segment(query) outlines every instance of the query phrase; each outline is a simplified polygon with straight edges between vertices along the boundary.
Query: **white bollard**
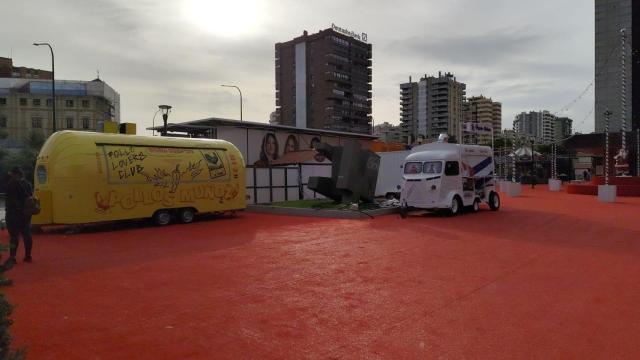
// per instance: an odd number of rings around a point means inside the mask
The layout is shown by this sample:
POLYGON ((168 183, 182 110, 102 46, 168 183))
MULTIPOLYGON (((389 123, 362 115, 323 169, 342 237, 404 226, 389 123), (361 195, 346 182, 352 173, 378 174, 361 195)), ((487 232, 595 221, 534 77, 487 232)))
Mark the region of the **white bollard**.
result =
POLYGON ((560 191, 562 183, 561 180, 557 179, 549 179, 548 182, 549 190, 553 192, 557 192, 560 191))
POLYGON ((503 180, 499 180, 497 184, 499 193, 500 192, 506 192, 507 187, 506 189, 505 181, 503 180))
POLYGON ((508 196, 512 197, 516 197, 521 195, 522 191, 522 185, 521 183, 513 182, 508 182, 506 191, 508 196))
POLYGON ((598 185, 598 201, 603 202, 611 203, 616 201, 617 190, 615 185, 598 185))

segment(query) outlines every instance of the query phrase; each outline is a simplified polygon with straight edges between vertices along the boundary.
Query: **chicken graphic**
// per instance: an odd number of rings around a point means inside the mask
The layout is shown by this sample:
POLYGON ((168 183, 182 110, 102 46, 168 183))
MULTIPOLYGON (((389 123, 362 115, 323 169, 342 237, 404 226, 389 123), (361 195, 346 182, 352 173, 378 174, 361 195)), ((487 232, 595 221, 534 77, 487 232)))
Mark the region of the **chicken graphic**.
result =
POLYGON ((175 169, 173 170, 171 180, 171 184, 170 193, 175 193, 180 183, 181 177, 182 175, 179 168, 180 166, 181 165, 177 164, 175 169))
POLYGON ((107 212, 110 208, 109 201, 110 203, 110 196, 105 199, 102 196, 99 192, 95 192, 94 196, 96 204, 96 208, 95 211, 99 213, 103 213, 107 212))

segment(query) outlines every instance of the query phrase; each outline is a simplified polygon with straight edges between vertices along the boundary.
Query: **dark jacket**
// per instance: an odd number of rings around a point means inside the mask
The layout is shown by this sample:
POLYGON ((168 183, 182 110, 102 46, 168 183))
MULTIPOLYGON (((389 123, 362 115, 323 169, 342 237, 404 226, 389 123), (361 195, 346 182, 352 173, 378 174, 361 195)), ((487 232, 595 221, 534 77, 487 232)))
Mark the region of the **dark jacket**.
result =
POLYGON ((11 179, 7 184, 6 201, 5 206, 8 213, 10 212, 15 213, 21 212, 24 208, 25 202, 28 197, 32 196, 33 192, 31 185, 27 181, 23 179, 19 180, 15 180, 11 179))

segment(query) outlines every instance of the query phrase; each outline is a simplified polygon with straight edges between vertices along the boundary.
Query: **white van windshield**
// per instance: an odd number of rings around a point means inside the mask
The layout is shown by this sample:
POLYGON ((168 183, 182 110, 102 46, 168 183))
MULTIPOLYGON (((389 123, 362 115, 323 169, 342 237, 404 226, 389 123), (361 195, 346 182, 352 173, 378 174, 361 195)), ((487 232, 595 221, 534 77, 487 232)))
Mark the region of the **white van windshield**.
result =
POLYGON ((422 172, 422 163, 420 162, 406 162, 404 166, 404 174, 418 174, 422 172))
POLYGON ((434 161, 432 162, 425 162, 423 166, 423 173, 430 174, 440 174, 442 170, 442 162, 438 161, 434 161))

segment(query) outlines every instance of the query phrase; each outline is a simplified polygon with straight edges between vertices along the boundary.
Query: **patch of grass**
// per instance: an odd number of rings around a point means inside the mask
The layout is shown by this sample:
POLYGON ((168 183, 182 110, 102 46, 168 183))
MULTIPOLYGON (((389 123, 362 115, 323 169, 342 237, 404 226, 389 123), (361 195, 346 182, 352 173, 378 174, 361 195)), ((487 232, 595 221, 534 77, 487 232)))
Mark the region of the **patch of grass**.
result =
POLYGON ((306 199, 304 200, 297 200, 281 202, 276 202, 269 205, 273 206, 294 208, 324 209, 341 209, 345 206, 339 203, 335 203, 333 200, 327 199, 306 199))

